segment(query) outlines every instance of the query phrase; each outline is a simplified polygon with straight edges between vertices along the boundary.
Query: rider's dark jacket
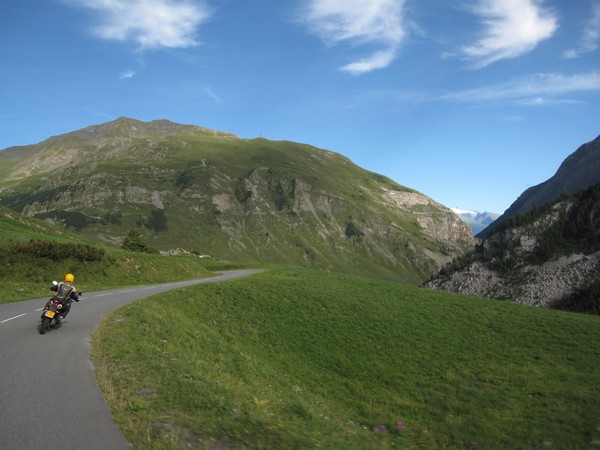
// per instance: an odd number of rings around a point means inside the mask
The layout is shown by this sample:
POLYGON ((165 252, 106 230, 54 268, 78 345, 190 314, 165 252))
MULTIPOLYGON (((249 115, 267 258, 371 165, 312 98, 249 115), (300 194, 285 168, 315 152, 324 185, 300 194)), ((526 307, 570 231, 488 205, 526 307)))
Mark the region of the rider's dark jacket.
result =
POLYGON ((72 285, 63 282, 59 282, 59 283, 50 287, 50 289, 57 293, 53 296, 60 301, 63 306, 63 308, 70 309, 70 300, 80 301, 79 300, 76 288, 72 285))

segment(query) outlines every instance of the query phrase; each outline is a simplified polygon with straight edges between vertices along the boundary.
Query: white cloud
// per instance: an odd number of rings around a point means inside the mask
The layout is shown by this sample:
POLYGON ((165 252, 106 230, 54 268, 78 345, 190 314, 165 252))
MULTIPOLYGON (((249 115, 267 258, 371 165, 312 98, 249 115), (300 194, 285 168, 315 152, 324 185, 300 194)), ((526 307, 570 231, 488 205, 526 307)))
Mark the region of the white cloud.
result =
POLYGON ((131 70, 127 70, 127 71, 122 72, 119 74, 119 78, 122 79, 128 79, 134 77, 136 74, 136 72, 131 70))
POLYGON ((537 97, 534 98, 527 98, 517 101, 517 103, 523 106, 535 106, 533 107, 542 106, 570 105, 576 104, 580 104, 584 102, 579 100, 563 99, 557 98, 537 97))
POLYGON ((540 0, 478 0, 478 4, 473 10, 476 15, 480 16, 485 27, 485 35, 473 45, 462 47, 462 56, 473 62, 475 68, 482 68, 503 59, 515 58, 531 51, 541 42, 551 37, 558 28, 558 20, 551 12, 542 8, 540 0))
POLYGON ((574 103, 573 100, 561 98, 566 95, 594 91, 600 92, 600 73, 594 72, 585 74, 566 75, 557 73, 539 74, 481 88, 456 92, 444 95, 440 99, 465 102, 511 102, 529 106, 536 106, 554 104, 574 103))
POLYGON ((121 41, 132 41, 138 44, 140 49, 178 48, 197 45, 195 38, 196 28, 211 16, 209 9, 201 3, 187 0, 69 0, 70 4, 98 11, 100 24, 93 29, 93 33, 98 37, 103 39, 121 41))
POLYGON ((600 1, 599 3, 594 4, 591 16, 584 29, 580 40, 578 44, 577 48, 568 50, 562 55, 566 58, 576 58, 585 53, 591 53, 598 49, 600 42, 600 1))
MULTIPOLYGON (((542 73, 516 78, 507 82, 488 85, 478 88, 447 92, 424 92, 383 89, 370 91, 354 98, 347 98, 344 107, 349 108, 362 107, 366 104, 379 103, 410 107, 423 104, 445 102, 479 104, 487 105, 504 104, 534 107, 581 104, 595 101, 589 97, 600 94, 600 72, 591 72, 578 74, 542 73)), ((520 120, 518 116, 513 116, 513 120, 520 120)))
POLYGON ((355 74, 360 74, 387 67, 396 57, 396 48, 390 48, 376 52, 370 56, 358 61, 346 65, 341 68, 343 70, 355 74))
POLYGON ((204 89, 204 93, 216 103, 221 103, 221 98, 215 93, 213 88, 211 87, 205 87, 204 89))
POLYGON ((365 57, 342 67, 342 70, 355 74, 360 74, 387 67, 396 57, 399 46, 405 36, 405 27, 403 21, 403 9, 405 0, 310 0, 308 6, 304 11, 301 21, 306 24, 311 31, 319 36, 329 45, 333 45, 345 42, 354 45, 362 45, 377 46, 382 48, 365 57))

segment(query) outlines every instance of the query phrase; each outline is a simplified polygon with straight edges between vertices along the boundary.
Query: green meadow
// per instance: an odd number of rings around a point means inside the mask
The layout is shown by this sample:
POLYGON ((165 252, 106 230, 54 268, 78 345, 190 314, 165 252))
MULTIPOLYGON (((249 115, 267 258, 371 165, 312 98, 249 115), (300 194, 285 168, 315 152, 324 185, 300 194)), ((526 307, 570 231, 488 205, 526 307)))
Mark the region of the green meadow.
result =
POLYGON ((123 251, 116 249, 107 249, 101 261, 81 261, 75 258, 69 258, 57 260, 50 258, 42 258, 15 252, 12 242, 8 244, 0 241, 0 266, 2 270, 0 277, 3 288, 0 292, 0 303, 47 296, 51 294, 49 288, 54 280, 60 281, 63 275, 70 272, 74 273, 76 278, 74 283, 78 290, 85 292, 137 285, 164 283, 210 276, 212 267, 221 267, 234 268, 238 265, 217 263, 213 261, 203 261, 193 257, 168 257, 123 251))
MULTIPOLYGON (((306 269, 267 267, 262 274, 216 284, 204 284, 137 301, 105 317, 92 337, 92 356, 100 386, 119 426, 136 449, 588 449, 600 448, 600 325, 598 317, 436 292, 392 282, 306 269)), ((68 272, 75 272, 77 288, 86 291, 210 276, 215 271, 241 266, 229 263, 192 257, 168 257, 101 247, 74 234, 0 208, 0 303, 47 295, 50 281, 68 272)))
POLYGON ((243 266, 211 259, 202 259, 193 256, 165 257, 159 255, 126 251, 115 248, 105 247, 76 234, 35 219, 28 218, 0 206, 0 280, 3 288, 0 292, 0 303, 46 296, 50 293, 49 288, 53 280, 58 280, 66 273, 71 272, 75 274, 75 286, 85 292, 119 287, 186 280, 210 276, 214 270, 239 268, 243 266))
POLYGON ((510 303, 441 293, 390 282, 302 269, 272 269, 258 275, 217 284, 206 284, 174 291, 131 304, 106 317, 93 336, 93 358, 99 382, 114 415, 129 441, 138 449, 314 449, 600 449, 600 329, 598 317, 522 306, 510 303))

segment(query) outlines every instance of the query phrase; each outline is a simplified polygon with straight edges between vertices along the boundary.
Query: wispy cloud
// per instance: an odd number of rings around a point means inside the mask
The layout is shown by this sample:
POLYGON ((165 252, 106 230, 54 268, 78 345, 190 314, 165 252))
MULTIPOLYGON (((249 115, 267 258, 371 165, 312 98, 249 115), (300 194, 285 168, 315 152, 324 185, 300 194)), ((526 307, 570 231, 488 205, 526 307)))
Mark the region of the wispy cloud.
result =
POLYGON ((500 60, 518 57, 531 51, 541 42, 551 37, 558 28, 558 21, 555 15, 542 7, 542 0, 479 0, 473 11, 480 18, 485 28, 484 35, 473 45, 464 46, 461 51, 461 56, 472 62, 475 68, 480 69, 500 60))
POLYGON ((117 117, 114 116, 106 113, 102 111, 99 111, 93 108, 84 108, 85 111, 95 116, 97 116, 103 119, 111 120, 111 121, 116 119, 117 117))
POLYGON ((508 82, 475 89, 453 92, 439 97, 443 100, 466 102, 505 102, 518 103, 522 105, 535 106, 554 104, 574 103, 575 101, 563 97, 567 95, 593 91, 600 92, 600 73, 594 72, 585 74, 568 75, 556 73, 538 74, 513 80, 508 82))
POLYGON ((321 37, 328 45, 335 45, 341 43, 348 43, 354 46, 376 46, 380 48, 365 57, 340 68, 352 74, 361 74, 386 67, 395 59, 400 45, 406 34, 404 22, 403 11, 405 0, 310 0, 307 7, 302 13, 301 21, 314 33, 321 37))
POLYGON ((599 48, 600 40, 600 1, 599 3, 594 4, 591 16, 584 29, 577 47, 569 50, 564 53, 565 58, 576 58, 583 54, 593 52, 599 48))
POLYGON ((128 79, 134 77, 136 74, 136 72, 132 70, 129 70, 122 72, 119 74, 119 78, 122 79, 128 79))
POLYGON ((523 122, 526 120, 524 116, 518 115, 505 115, 500 117, 501 120, 505 122, 512 123, 518 123, 523 122))
POLYGON ((167 48, 183 48, 198 45, 195 36, 197 27, 211 16, 210 10, 202 2, 186 0, 66 0, 72 5, 90 9, 98 12, 98 24, 92 31, 98 38, 125 42, 130 41, 136 43, 141 50, 167 48))
MULTIPOLYGON (((478 88, 453 91, 449 92, 421 91, 408 91, 389 89, 372 90, 355 97, 345 97, 343 101, 334 106, 340 109, 361 108, 367 105, 379 104, 394 105, 398 108, 411 108, 429 104, 442 102, 487 105, 515 105, 527 107, 536 107, 581 104, 589 101, 587 97, 592 94, 600 95, 600 72, 591 72, 589 73, 572 74, 552 73, 538 74, 516 78, 510 81, 483 86, 478 88), (582 99, 581 93, 586 93, 586 97, 582 99)), ((518 116, 506 116, 518 120, 518 116)))
POLYGON ((215 93, 213 88, 211 87, 205 87, 204 89, 204 93, 216 103, 221 103, 221 98, 215 93))

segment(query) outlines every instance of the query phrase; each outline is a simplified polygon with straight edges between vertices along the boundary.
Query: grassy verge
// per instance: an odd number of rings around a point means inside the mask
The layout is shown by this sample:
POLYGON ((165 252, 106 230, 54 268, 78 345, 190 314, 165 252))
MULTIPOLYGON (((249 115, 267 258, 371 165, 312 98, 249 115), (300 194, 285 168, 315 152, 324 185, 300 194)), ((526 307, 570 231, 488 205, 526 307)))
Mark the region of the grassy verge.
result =
POLYGON ((100 385, 118 422, 135 449, 204 448, 296 449, 477 448, 535 449, 546 448, 600 448, 600 329, 597 317, 527 307, 509 303, 456 296, 391 283, 303 270, 272 270, 264 274, 220 284, 191 287, 131 304, 106 317, 93 337, 93 357, 100 385))
POLYGON ((0 303, 4 303, 50 295, 49 287, 53 280, 61 280, 65 273, 71 272, 76 275, 75 286, 83 292, 135 285, 178 281, 209 276, 215 271, 237 268, 241 265, 211 260, 205 260, 190 256, 165 256, 125 251, 117 249, 104 249, 105 253, 100 260, 84 261, 73 258, 63 258, 55 259, 24 254, 12 254, 9 250, 14 243, 0 242, 0 282, 4 288, 0 291, 0 303))
POLYGON ((189 256, 168 257, 159 255, 125 251, 120 249, 106 247, 86 239, 76 234, 51 225, 42 221, 32 219, 0 206, 0 283, 3 287, 0 291, 0 303, 4 303, 50 295, 49 287, 53 280, 60 280, 66 273, 70 272, 76 275, 75 286, 85 292, 135 285, 177 281, 209 276, 211 272, 242 267, 241 265, 189 256))

